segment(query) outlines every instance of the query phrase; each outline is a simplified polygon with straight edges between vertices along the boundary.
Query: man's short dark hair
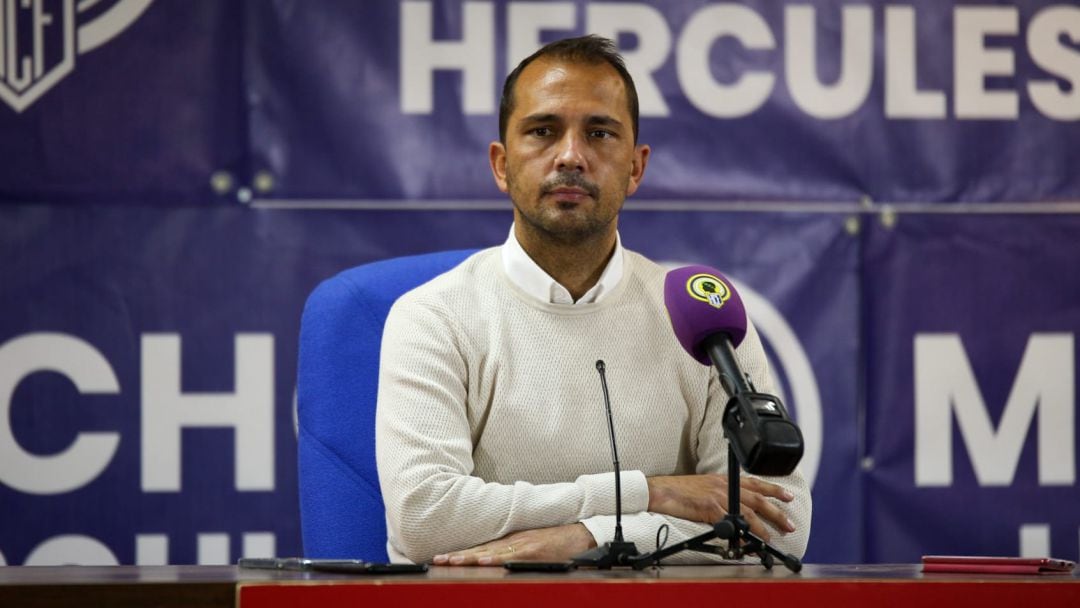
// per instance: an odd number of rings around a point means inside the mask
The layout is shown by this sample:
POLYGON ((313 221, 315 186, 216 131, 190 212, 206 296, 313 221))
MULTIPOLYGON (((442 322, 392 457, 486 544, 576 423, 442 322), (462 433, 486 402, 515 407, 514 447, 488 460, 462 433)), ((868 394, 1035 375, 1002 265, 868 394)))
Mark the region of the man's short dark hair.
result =
POLYGON ((632 123, 632 129, 635 145, 637 141, 638 129, 639 105, 635 85, 613 41, 597 35, 591 34, 585 36, 560 40, 548 44, 520 62, 505 80, 500 101, 499 124, 500 141, 505 143, 508 120, 514 106, 514 88, 520 74, 531 62, 541 57, 548 57, 567 61, 594 64, 605 62, 612 66, 623 80, 632 123))

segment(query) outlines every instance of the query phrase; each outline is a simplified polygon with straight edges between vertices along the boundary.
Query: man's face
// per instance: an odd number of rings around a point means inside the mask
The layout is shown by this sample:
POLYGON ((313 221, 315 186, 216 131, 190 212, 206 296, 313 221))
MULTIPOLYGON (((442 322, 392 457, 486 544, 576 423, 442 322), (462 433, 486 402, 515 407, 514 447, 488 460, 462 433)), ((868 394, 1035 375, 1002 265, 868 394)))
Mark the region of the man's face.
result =
POLYGON ((643 175, 649 152, 648 146, 635 146, 624 82, 608 63, 590 64, 539 58, 522 70, 514 90, 514 106, 507 122, 505 143, 493 142, 490 148, 490 162, 498 188, 509 195, 515 207, 515 221, 560 242, 575 243, 616 230, 615 220, 625 198, 636 190, 643 175))

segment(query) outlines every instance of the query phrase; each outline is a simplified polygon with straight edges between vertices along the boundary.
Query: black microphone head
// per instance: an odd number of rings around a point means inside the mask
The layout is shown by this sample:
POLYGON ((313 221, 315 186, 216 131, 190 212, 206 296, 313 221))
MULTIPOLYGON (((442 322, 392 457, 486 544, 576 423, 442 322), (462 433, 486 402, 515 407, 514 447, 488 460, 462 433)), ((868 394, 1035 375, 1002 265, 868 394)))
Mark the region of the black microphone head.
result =
POLYGON ((598 359, 595 364, 598 371, 605 371, 605 364, 603 360, 602 359, 598 359))
POLYGON ((789 418, 778 398, 769 395, 755 393, 738 395, 731 399, 723 415, 723 425, 738 460, 744 469, 753 474, 772 476, 789 475, 796 467, 804 454, 804 443, 801 431, 789 418))

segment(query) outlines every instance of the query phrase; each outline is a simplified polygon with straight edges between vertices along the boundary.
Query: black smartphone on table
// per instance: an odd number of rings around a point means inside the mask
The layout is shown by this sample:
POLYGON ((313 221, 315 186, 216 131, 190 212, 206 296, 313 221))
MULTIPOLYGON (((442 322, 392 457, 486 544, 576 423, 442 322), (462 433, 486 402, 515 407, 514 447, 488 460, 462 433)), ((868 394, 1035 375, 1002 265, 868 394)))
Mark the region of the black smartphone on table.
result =
POLYGON ((557 562, 517 561, 504 562, 504 568, 511 572, 569 572, 577 567, 572 561, 557 562))
POLYGON ((353 559, 318 559, 291 557, 287 558, 243 558, 238 561, 238 567, 245 568, 299 571, 308 571, 365 574, 386 574, 426 572, 429 567, 425 564, 406 564, 367 562, 353 559))
POLYGON ((428 564, 357 562, 343 562, 327 561, 325 562, 316 562, 312 567, 312 571, 337 573, 358 574, 389 574, 418 573, 427 572, 428 564))

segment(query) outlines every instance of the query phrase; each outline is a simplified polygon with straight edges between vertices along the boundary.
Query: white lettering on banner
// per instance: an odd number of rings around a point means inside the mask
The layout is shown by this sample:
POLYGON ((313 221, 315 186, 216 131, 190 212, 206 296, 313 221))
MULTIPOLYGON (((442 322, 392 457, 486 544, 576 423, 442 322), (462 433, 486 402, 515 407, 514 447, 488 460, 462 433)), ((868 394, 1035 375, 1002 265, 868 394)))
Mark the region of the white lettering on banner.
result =
POLYGON ((516 2, 510 4, 507 9, 508 32, 507 41, 508 73, 521 61, 543 45, 540 35, 543 31, 558 30, 572 30, 576 25, 575 5, 571 2, 516 2))
POLYGON ((32 373, 50 371, 64 375, 82 394, 115 394, 120 390, 114 371, 106 359, 90 344, 76 337, 54 333, 35 333, 18 337, 0 346, 0 481, 19 491, 32 494, 56 494, 73 491, 89 483, 104 471, 115 454, 120 438, 117 432, 80 432, 66 449, 56 454, 41 456, 27 452, 18 443, 12 431, 10 413, 14 392, 21 381, 32 373))
POLYGON ((225 533, 203 533, 197 535, 197 554, 196 563, 199 565, 227 565, 231 562, 229 552, 229 536, 225 533))
POLYGON ((586 16, 589 31, 618 42, 620 34, 627 33, 633 34, 637 42, 636 48, 621 50, 628 70, 634 81, 638 96, 640 114, 644 116, 665 117, 671 113, 652 74, 665 63, 671 48, 671 33, 663 15, 659 10, 647 4, 629 3, 594 3, 588 5, 586 16))
POLYGON ((688 100, 704 114, 721 118, 732 118, 750 114, 764 104, 773 89, 775 78, 771 73, 759 71, 745 71, 734 84, 719 84, 711 72, 710 53, 713 44, 717 39, 727 36, 735 37, 746 49, 765 50, 776 48, 773 34, 761 16, 749 8, 737 5, 724 4, 708 6, 695 13, 688 22, 678 43, 677 58, 678 79, 688 100))
MULTIPOLYGON (((671 113, 654 75, 667 64, 674 47, 674 64, 681 92, 694 107, 707 116, 726 119, 743 117, 760 109, 774 92, 777 75, 781 71, 796 107, 814 118, 831 120, 849 116, 867 104, 875 70, 874 6, 851 4, 840 7, 839 79, 828 85, 818 79, 817 39, 824 34, 818 7, 793 3, 785 7, 782 25, 771 24, 752 8, 734 3, 707 3, 690 13, 680 31, 676 33, 661 11, 645 2, 585 2, 586 30, 618 41, 621 34, 631 34, 636 41, 621 51, 638 87, 641 117, 665 117, 671 113), (748 51, 772 53, 779 67, 744 69, 728 81, 719 82, 712 69, 713 48, 718 40, 731 37, 748 51), (782 58, 778 58, 773 26, 784 33, 782 58)), ((1020 35, 1020 13, 1016 6, 966 5, 952 7, 953 40, 931 41, 933 57, 951 50, 953 82, 938 82, 939 89, 918 89, 916 11, 912 5, 890 4, 884 7, 883 52, 884 116, 891 119, 941 119, 948 115, 944 90, 952 89, 954 116, 961 120, 1018 120, 1020 91, 1000 85, 988 86, 987 77, 1017 79, 1015 52, 999 39, 1020 35)), ((401 4, 400 108, 404 114, 430 114, 434 107, 434 73, 439 69, 461 71, 464 83, 462 105, 466 114, 494 113, 501 78, 495 81, 495 11, 492 2, 468 1, 461 4, 463 29, 459 40, 433 41, 431 0, 408 0, 401 4)), ((1027 93, 1035 110, 1051 120, 1080 121, 1080 7, 1053 4, 1037 11, 1026 26, 1026 50, 1033 63, 1054 78, 1032 77, 1016 86, 1027 93)), ((578 28, 575 2, 507 2, 506 19, 506 73, 539 46, 542 31, 572 31, 578 28)))
POLYGON ((811 6, 796 5, 785 8, 785 71, 788 88, 796 104, 811 116, 822 119, 834 119, 849 115, 863 104, 869 92, 873 74, 873 14, 869 6, 845 6, 842 11, 842 43, 840 77, 834 85, 824 85, 817 78, 817 51, 815 8, 811 6))
POLYGON ((233 427, 235 432, 235 482, 237 490, 274 490, 274 454, 273 450, 274 394, 273 337, 269 334, 237 334, 235 341, 235 393, 181 393, 180 338, 173 334, 143 334, 142 339, 142 487, 144 491, 176 492, 181 490, 181 432, 184 428, 203 427, 233 427))
POLYGON ((405 1, 401 3, 400 72, 402 112, 408 114, 429 114, 434 110, 433 87, 434 71, 441 69, 462 71, 464 114, 492 114, 495 108, 494 99, 495 60, 494 55, 494 9, 490 2, 464 2, 463 7, 463 33, 460 41, 433 41, 433 25, 432 6, 430 2, 405 1))
MULTIPOLYGON (((88 565, 117 565, 118 561, 113 551, 100 540, 86 535, 66 534, 48 538, 32 549, 24 561, 25 566, 88 565)), ((203 565, 225 565, 231 563, 229 547, 231 539, 227 533, 196 533, 196 563, 203 565)), ((135 534, 135 565, 146 566, 168 565, 169 537, 164 534, 135 534)), ((266 557, 276 555, 276 535, 272 532, 246 532, 241 535, 242 550, 241 557, 266 557)), ((0 551, 0 566, 10 565, 0 551)))
MULTIPOLYGON (((73 0, 65 0, 60 8, 63 12, 60 23, 54 23, 54 14, 45 11, 44 0, 0 0, 0 87, 8 87, 16 94, 21 94, 33 83, 41 78, 45 72, 46 60, 44 50, 46 36, 57 26, 71 27, 73 0), (29 44, 21 43, 20 30, 30 34, 29 44), (30 26, 28 30, 20 28, 20 21, 27 21, 30 26)), ((69 48, 64 58, 70 62, 72 55, 69 48)), ((70 71, 70 64, 64 67, 70 71)))
MULTIPOLYGON (((1040 558, 1055 554, 1051 545, 1051 525, 1043 523, 1025 523, 1019 527, 1019 541, 1020 549, 1018 555, 1023 557, 1040 558)), ((1078 538, 1080 538, 1080 529, 1078 529, 1078 538)))
MULTIPOLYGON (((223 565, 231 563, 229 547, 230 539, 227 533, 199 533, 196 537, 196 563, 203 565, 223 565)), ((163 534, 137 534, 135 539, 136 543, 136 565, 168 565, 168 537, 163 534)), ((276 535, 272 532, 249 532, 242 535, 242 548, 241 557, 267 557, 276 555, 276 535)))
POLYGON ((1019 555, 1022 557, 1043 557, 1051 555, 1050 548, 1050 526, 1046 524, 1021 524, 1019 531, 1019 540, 1020 548, 1019 555))
POLYGON ((953 482, 952 417, 954 412, 976 476, 981 486, 1007 486, 1012 484, 1032 418, 1038 410, 1038 465, 1040 486, 1070 485, 1075 483, 1076 446, 1074 433, 1075 395, 1074 336, 1068 333, 1035 333, 1030 336, 998 426, 995 431, 961 340, 957 334, 917 334, 914 341, 915 399, 915 479, 917 487, 948 486, 953 482))
POLYGON ((1027 40, 1032 59, 1041 68, 1068 81, 1071 89, 1067 93, 1054 80, 1034 80, 1028 83, 1028 89, 1033 105, 1045 115, 1058 120, 1080 120, 1080 54, 1071 51, 1061 42, 1061 36, 1067 36, 1073 45, 1080 44, 1080 7, 1052 7, 1042 11, 1033 18, 1029 26, 1027 40))
POLYGON ((112 551, 100 541, 91 537, 82 535, 60 535, 49 539, 36 547, 29 555, 24 562, 24 566, 48 566, 71 565, 97 566, 118 565, 118 561, 112 551))
POLYGON ((957 7, 954 17, 955 37, 954 53, 955 111, 957 118, 984 119, 1015 119, 1018 115, 1018 97, 1014 91, 987 91, 985 80, 987 76, 1013 76, 1015 68, 1015 57, 1010 49, 988 49, 985 45, 986 35, 1015 35, 1018 27, 1018 13, 1015 7, 966 7, 957 7))
POLYGON ((135 564, 140 565, 155 566, 168 564, 168 537, 163 534, 137 534, 135 538, 135 564))
POLYGON ((277 555, 276 542, 276 535, 271 532, 254 532, 242 534, 242 553, 241 557, 260 557, 273 556, 277 555))
POLYGON ((0 100, 10 106, 16 112, 22 112, 74 69, 76 55, 91 51, 112 39, 139 18, 154 0, 113 0, 112 5, 102 11, 98 0, 10 0, 0 0, 0 100), (77 16, 88 15, 81 24, 76 24, 77 16))
POLYGON ((942 91, 919 91, 917 84, 917 59, 916 55, 917 43, 914 8, 909 6, 887 6, 885 14, 885 68, 884 75, 885 117, 902 119, 923 118, 937 119, 945 118, 947 110, 945 96, 942 91))

